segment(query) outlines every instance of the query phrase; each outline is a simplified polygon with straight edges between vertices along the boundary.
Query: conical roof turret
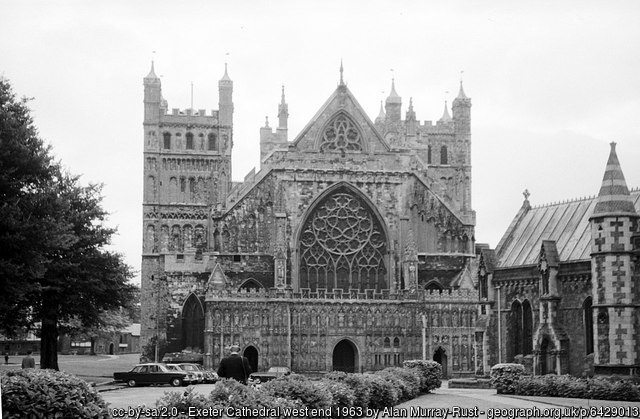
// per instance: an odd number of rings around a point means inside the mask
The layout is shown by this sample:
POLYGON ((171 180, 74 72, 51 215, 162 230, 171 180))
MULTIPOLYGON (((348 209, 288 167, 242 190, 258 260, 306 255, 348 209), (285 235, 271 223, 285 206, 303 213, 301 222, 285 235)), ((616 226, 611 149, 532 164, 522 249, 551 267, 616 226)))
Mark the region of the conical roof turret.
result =
POLYGON ((463 83, 461 79, 460 84, 459 92, 457 98, 460 99, 468 99, 468 98, 465 93, 463 87, 463 83))
POLYGON ((611 149, 601 187, 598 196, 596 205, 591 218, 606 216, 638 216, 632 200, 615 150, 616 142, 610 142, 611 149))
POLYGON ((378 115, 375 120, 375 122, 381 122, 385 120, 386 116, 383 105, 383 101, 381 99, 380 104, 380 110, 378 115))
POLYGON ((159 79, 155 72, 154 67, 154 61, 152 60, 151 64, 151 68, 149 74, 143 79, 151 81, 154 80, 159 80, 159 79))
POLYGON ((228 74, 227 67, 227 63, 225 63, 225 71, 223 76, 220 80, 221 82, 224 81, 230 82, 232 81, 229 76, 228 74))
POLYGON ((395 82, 393 78, 392 77, 392 82, 391 91, 389 95, 386 100, 386 103, 401 103, 401 98, 398 94, 395 89, 395 82))
POLYGON ((440 122, 450 122, 452 119, 450 115, 448 109, 447 102, 445 99, 444 107, 444 111, 442 116, 439 121, 440 122))

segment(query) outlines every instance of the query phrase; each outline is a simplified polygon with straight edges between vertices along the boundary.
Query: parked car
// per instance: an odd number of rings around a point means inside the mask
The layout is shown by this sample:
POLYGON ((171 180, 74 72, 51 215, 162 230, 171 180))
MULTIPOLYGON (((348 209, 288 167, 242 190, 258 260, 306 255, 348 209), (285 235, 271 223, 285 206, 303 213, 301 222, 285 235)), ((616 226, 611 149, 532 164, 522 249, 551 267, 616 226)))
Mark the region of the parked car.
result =
POLYGON ((273 380, 274 379, 291 374, 291 370, 287 367, 281 366, 274 366, 269 368, 269 370, 265 372, 259 372, 251 373, 249 379, 251 382, 257 384, 273 380))
POLYGON ((213 370, 207 369, 202 368, 204 367, 200 367, 203 371, 205 378, 205 383, 216 383, 219 379, 218 373, 213 370))
POLYGON ((147 363, 137 365, 127 372, 116 372, 113 374, 115 382, 125 382, 128 386, 133 387, 139 385, 162 384, 168 384, 175 386, 187 385, 195 381, 196 377, 191 373, 183 370, 177 370, 170 368, 166 365, 161 363, 147 363))
POLYGON ((193 375, 197 383, 205 383, 205 376, 204 372, 198 364, 188 363, 180 363, 178 364, 173 364, 182 370, 193 375))

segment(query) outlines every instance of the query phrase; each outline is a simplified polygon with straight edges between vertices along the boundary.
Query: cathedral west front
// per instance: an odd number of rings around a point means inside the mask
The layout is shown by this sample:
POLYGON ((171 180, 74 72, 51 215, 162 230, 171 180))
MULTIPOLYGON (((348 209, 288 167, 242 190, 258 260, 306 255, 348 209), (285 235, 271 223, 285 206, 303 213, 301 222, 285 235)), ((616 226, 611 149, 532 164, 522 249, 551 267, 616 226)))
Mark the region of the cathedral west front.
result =
MULTIPOLYGON (((552 291, 540 292, 545 276, 562 264, 549 245, 531 253, 555 261, 523 282, 509 276, 518 271, 503 250, 475 244, 475 215, 471 200, 471 102, 460 85, 457 97, 436 122, 418 120, 411 101, 403 115, 403 100, 392 81, 391 92, 373 121, 344 82, 341 67, 336 88, 300 133, 288 133, 288 107, 283 87, 276 126, 259 128, 260 170, 248 173, 242 182, 232 182, 233 120, 233 83, 226 68, 220 81, 218 110, 169 109, 153 67, 144 80, 144 178, 142 280, 142 345, 147 356, 181 353, 197 356, 206 367, 215 367, 233 342, 239 344, 255 370, 287 365, 295 372, 370 371, 401 364, 406 359, 427 358, 440 362, 447 377, 485 374, 497 360, 522 362, 532 369, 577 373, 583 361, 570 362, 568 348, 582 348, 586 341, 559 334, 565 325, 549 325, 550 313, 563 303, 556 284, 566 272, 552 277, 552 291), (513 300, 518 300, 517 314, 511 314, 513 300)), ((633 335, 640 327, 638 287, 631 289, 624 321, 633 335)), ((592 294, 590 268, 586 265, 571 278, 585 296, 592 294)), ((640 349, 629 343, 626 364, 635 369, 640 349)), ((511 229, 498 247, 518 242, 511 229)), ((584 324, 592 314, 591 307, 579 325, 584 329, 601 330, 584 324)), ((613 213, 605 212, 590 222, 600 223, 613 213)), ((607 331, 616 326, 616 319, 608 319, 607 331)))

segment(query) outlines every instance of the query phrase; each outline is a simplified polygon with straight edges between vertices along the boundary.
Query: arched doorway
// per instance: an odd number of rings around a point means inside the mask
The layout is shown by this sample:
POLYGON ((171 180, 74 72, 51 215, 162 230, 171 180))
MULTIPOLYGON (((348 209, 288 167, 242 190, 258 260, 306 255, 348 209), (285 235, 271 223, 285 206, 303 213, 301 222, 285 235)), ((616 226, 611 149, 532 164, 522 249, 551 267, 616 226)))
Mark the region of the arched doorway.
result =
POLYGON ((243 351, 243 356, 247 358, 248 361, 251 368, 252 372, 257 372, 258 370, 258 353, 257 349, 253 346, 249 346, 243 351))
POLYGON ((435 352, 433 358, 434 361, 439 363, 442 367, 442 377, 445 378, 447 377, 447 359, 446 350, 441 347, 439 347, 435 352))
POLYGON ((184 305, 182 319, 183 349, 188 348, 196 352, 204 350, 204 311, 201 303, 198 297, 192 293, 187 299, 184 305))
POLYGON ((343 339, 334 347, 332 360, 333 362, 333 370, 338 371, 351 372, 349 373, 357 372, 358 358, 357 349, 353 343, 346 339, 343 339))
POLYGON ((109 355, 114 355, 114 344, 112 343, 110 343, 109 348, 109 355))
POLYGON ((540 368, 540 374, 542 375, 555 373, 555 360, 553 355, 551 352, 554 350, 555 346, 549 339, 548 337, 545 337, 542 342, 540 346, 539 362, 540 368))

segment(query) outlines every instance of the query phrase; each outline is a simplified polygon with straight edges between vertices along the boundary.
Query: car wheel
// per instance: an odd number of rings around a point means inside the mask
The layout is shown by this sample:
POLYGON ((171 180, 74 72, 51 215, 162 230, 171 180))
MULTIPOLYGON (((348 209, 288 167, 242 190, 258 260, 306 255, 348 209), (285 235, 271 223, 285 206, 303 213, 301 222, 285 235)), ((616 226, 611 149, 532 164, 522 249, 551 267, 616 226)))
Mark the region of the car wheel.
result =
POLYGON ((132 379, 130 379, 129 381, 128 379, 127 385, 130 387, 135 387, 137 384, 136 380, 132 379))
POLYGON ((171 386, 177 387, 182 385, 182 380, 179 378, 173 378, 170 382, 171 386))

